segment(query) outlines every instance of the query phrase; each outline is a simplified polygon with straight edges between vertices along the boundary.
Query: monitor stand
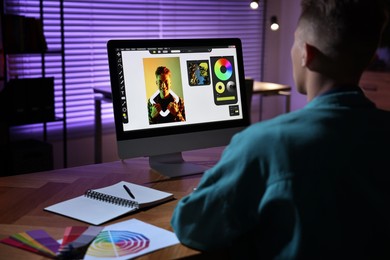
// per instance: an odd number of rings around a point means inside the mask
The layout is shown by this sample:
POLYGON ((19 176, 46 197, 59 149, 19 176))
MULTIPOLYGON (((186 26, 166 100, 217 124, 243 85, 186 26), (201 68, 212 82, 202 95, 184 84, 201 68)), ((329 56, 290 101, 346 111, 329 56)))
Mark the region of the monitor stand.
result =
POLYGON ((163 175, 170 177, 178 177, 191 175, 203 173, 205 170, 209 169, 209 167, 201 165, 194 164, 189 162, 187 162, 183 159, 181 151, 177 153, 175 153, 153 156, 149 156, 149 164, 151 168, 157 171, 163 175))

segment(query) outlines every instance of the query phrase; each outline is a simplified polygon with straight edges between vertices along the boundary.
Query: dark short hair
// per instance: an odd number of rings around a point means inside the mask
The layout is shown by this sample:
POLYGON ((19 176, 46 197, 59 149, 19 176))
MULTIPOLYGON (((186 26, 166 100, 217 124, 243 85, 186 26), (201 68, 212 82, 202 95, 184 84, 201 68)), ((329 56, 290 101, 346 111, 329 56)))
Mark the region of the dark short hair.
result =
POLYGON ((156 77, 159 75, 165 75, 170 74, 170 70, 166 67, 164 66, 160 66, 156 69, 155 73, 156 77))
POLYGON ((322 48, 321 50, 329 57, 336 60, 342 57, 353 58, 354 64, 358 69, 362 69, 369 64, 379 45, 383 29, 387 21, 388 15, 386 6, 383 0, 301 0, 301 6, 302 10, 299 20, 299 25, 303 24, 311 26, 318 43, 322 48))

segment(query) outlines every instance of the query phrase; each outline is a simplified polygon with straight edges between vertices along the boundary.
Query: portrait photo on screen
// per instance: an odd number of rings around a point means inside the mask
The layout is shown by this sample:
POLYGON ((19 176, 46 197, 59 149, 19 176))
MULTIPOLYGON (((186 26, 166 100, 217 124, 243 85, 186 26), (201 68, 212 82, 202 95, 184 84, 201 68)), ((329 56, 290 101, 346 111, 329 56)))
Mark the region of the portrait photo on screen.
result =
POLYGON ((172 57, 168 58, 143 58, 145 83, 146 85, 148 116, 149 124, 167 123, 174 122, 181 122, 185 121, 185 106, 183 97, 182 80, 180 65, 180 59, 177 57, 172 57))

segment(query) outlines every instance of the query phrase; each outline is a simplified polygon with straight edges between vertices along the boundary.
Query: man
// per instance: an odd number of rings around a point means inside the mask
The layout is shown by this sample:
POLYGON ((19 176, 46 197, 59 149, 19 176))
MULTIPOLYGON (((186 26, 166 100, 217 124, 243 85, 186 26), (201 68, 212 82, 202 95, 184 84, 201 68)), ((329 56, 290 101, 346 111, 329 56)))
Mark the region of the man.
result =
POLYGON ((171 224, 180 241, 189 247, 204 251, 215 251, 226 252, 230 257, 258 259, 379 259, 390 256, 390 113, 378 109, 365 96, 358 86, 360 77, 375 53, 386 18, 385 9, 378 0, 301 0, 302 12, 299 19, 291 52, 294 80, 299 92, 307 95, 308 103, 303 109, 279 116, 273 119, 254 124, 234 137, 223 153, 219 162, 211 169, 205 172, 196 190, 179 202, 173 214, 171 224))
POLYGON ((167 67, 161 66, 157 68, 155 73, 156 79, 156 84, 158 89, 152 96, 148 101, 149 123, 151 124, 172 122, 185 121, 185 116, 184 103, 182 99, 174 93, 171 89, 171 72, 167 67))

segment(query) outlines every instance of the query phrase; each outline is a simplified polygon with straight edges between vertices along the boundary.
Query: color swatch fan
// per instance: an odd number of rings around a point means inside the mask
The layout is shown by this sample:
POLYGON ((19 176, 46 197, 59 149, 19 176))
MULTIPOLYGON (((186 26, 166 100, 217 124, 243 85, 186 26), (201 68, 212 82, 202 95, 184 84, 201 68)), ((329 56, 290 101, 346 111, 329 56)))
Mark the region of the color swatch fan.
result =
POLYGON ((43 230, 36 230, 23 232, 15 234, 7 238, 0 240, 0 242, 8 245, 51 258, 64 259, 74 259, 99 260, 103 259, 107 260, 112 259, 118 260, 131 259, 157 250, 166 247, 174 245, 179 243, 176 235, 172 232, 135 219, 132 219, 107 226, 70 226, 66 228, 61 243, 56 240, 43 230))

